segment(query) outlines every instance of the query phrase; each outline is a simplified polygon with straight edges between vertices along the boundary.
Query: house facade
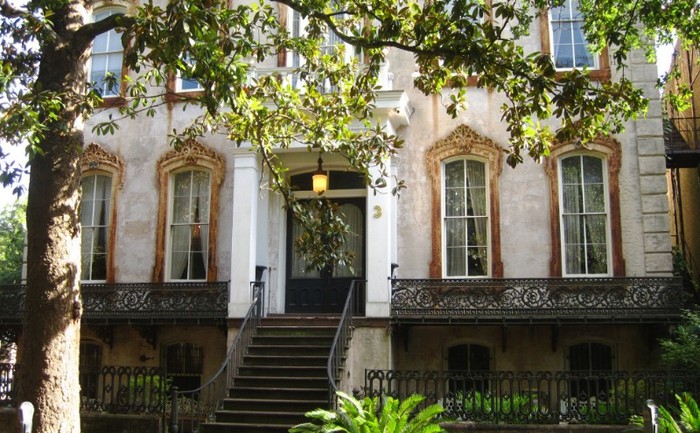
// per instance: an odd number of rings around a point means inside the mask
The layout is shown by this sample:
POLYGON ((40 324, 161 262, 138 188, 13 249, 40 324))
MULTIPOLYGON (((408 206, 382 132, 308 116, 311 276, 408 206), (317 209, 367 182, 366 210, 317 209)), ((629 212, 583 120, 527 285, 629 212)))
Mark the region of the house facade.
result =
MULTIPOLYGON (((509 136, 500 111, 504 96, 477 86, 467 88, 469 108, 453 119, 445 112, 440 95, 426 96, 414 87, 415 61, 408 52, 390 51, 374 115, 387 131, 398 135, 406 144, 389 164, 390 173, 409 185, 399 197, 391 194, 391 185, 375 195, 336 154, 322 155, 330 186, 322 196, 339 204, 351 229, 350 244, 355 256, 353 269, 337 269, 330 278, 305 271, 303 260, 292 251, 297 228, 279 196, 270 191, 259 155, 218 135, 203 136, 173 150, 168 134, 186 125, 198 112, 175 98, 157 108, 154 116, 123 120, 114 135, 96 135, 90 127, 115 111, 108 108, 96 114, 86 125, 83 169, 83 285, 86 299, 80 362, 86 391, 101 367, 122 365, 164 369, 180 388, 197 387, 214 375, 237 335, 258 287, 264 286, 265 315, 291 317, 338 317, 352 280, 359 280, 359 305, 340 385, 345 391, 376 392, 372 379, 396 371, 481 372, 575 372, 651 370, 659 366, 658 337, 666 336, 680 315, 679 285, 673 279, 665 155, 660 102, 656 88, 656 66, 635 52, 626 73, 650 98, 648 116, 626 122, 624 134, 602 137, 587 146, 557 142, 541 161, 526 160, 513 169, 504 163, 509 136)), ((557 68, 588 67, 597 79, 605 80, 620 73, 610 66, 609 54, 590 55, 578 41, 575 6, 569 0, 563 9, 544 13, 522 48, 553 53, 557 68)), ((310 178, 318 167, 318 156, 304 148, 279 151, 299 198, 314 198, 310 178)), ((91 71, 95 82, 108 71, 123 74, 118 34, 111 32, 95 43, 91 71)), ((199 91, 196 81, 173 78, 174 95, 199 91)), ((290 72, 273 58, 257 66, 258 71, 290 72)), ((133 7, 127 3, 111 3, 95 10, 107 14, 133 7)), ((106 100, 119 100, 119 89, 104 89, 106 100)), ((295 13, 279 4, 280 17, 295 13)))

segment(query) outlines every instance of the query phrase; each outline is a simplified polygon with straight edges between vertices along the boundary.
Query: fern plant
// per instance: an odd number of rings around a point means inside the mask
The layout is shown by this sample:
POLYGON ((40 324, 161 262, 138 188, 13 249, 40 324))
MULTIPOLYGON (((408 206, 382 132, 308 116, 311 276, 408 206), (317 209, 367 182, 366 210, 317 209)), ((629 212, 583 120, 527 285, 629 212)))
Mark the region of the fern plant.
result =
POLYGON ((383 401, 382 407, 378 410, 379 398, 366 398, 358 400, 342 392, 338 392, 339 401, 338 410, 317 409, 306 413, 306 417, 314 421, 297 425, 289 430, 290 433, 329 433, 336 432, 359 433, 436 433, 447 432, 439 425, 440 417, 444 409, 439 405, 435 404, 416 412, 418 405, 424 400, 423 396, 414 394, 402 401, 390 397, 383 401))
MULTIPOLYGON (((678 403, 677 418, 676 420, 670 411, 660 405, 658 408, 659 433, 700 433, 700 409, 696 400, 688 393, 684 393, 676 396, 678 403)), ((633 416, 630 423, 639 427, 643 427, 643 419, 639 416, 633 416)))

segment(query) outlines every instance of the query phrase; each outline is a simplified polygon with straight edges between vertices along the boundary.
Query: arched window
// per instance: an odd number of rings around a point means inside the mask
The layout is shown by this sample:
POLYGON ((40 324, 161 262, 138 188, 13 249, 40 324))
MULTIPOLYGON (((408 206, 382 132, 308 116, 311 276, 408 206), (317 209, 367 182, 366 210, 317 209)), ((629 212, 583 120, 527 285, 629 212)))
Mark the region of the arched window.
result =
POLYGON ((479 373, 491 370, 491 362, 490 349, 485 346, 477 344, 460 344, 449 347, 447 351, 447 363, 448 371, 452 373, 449 382, 449 387, 452 392, 458 393, 462 393, 464 398, 475 398, 477 393, 484 396, 488 393, 490 386, 489 378, 479 373))
POLYGON ((105 281, 107 277, 107 259, 109 248, 111 209, 112 177, 106 174, 97 173, 85 175, 82 179, 81 226, 81 281, 105 281))
POLYGON ((503 266, 501 259, 499 217, 499 179, 502 169, 502 151, 495 142, 478 134, 466 125, 460 125, 446 138, 435 143, 426 153, 426 165, 431 179, 432 197, 432 261, 430 267, 430 278, 503 277, 503 266))
POLYGON ((484 162, 472 159, 460 158, 444 163, 443 168, 443 237, 443 274, 447 277, 482 277, 489 275, 489 200, 487 167, 484 162))
POLYGON ((125 164, 119 157, 108 152, 93 142, 84 148, 81 162, 82 178, 81 182, 82 198, 80 211, 81 225, 81 281, 88 282, 115 282, 114 254, 116 231, 115 223, 117 212, 117 195, 124 182, 125 164))
POLYGON ((613 371, 613 351, 611 346, 603 343, 591 342, 586 342, 570 346, 568 350, 568 367, 576 376, 570 381, 569 388, 570 396, 578 402, 586 402, 593 398, 599 401, 605 401, 609 396, 609 391, 612 385, 610 380, 605 373, 613 371))
POLYGON ((551 253, 550 272, 552 277, 599 276, 625 276, 621 233, 619 175, 621 160, 621 144, 612 138, 601 137, 583 149, 575 143, 557 143, 551 149, 550 157, 546 159, 545 170, 550 180, 551 253))
POLYGON ((609 249, 609 219, 607 193, 607 175, 604 162, 600 157, 589 155, 575 155, 562 158, 560 162, 560 187, 561 203, 560 210, 563 274, 567 276, 588 275, 608 275, 610 270, 609 249))
POLYGON ((164 355, 165 361, 166 374, 172 381, 172 385, 177 387, 181 390, 191 390, 197 388, 201 385, 201 376, 203 372, 203 367, 204 351, 202 346, 190 343, 178 342, 166 346, 164 355))
POLYGON ((206 280, 207 276, 208 260, 207 256, 208 252, 211 181, 211 175, 207 170, 190 169, 174 173, 171 177, 172 194, 169 209, 169 214, 168 271, 168 280, 206 280))
POLYGON ((154 268, 154 281, 190 281, 195 280, 216 281, 217 276, 216 257, 216 244, 218 220, 219 192, 225 173, 224 157, 194 140, 189 140, 181 145, 178 149, 167 152, 157 163, 158 182, 159 186, 158 229, 156 241, 156 262, 154 268))

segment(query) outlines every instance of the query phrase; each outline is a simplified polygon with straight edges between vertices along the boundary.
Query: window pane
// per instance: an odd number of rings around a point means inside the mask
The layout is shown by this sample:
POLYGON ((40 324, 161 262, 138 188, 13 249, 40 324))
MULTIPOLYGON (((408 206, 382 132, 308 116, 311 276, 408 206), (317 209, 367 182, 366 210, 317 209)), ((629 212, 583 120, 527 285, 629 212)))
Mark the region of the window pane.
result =
POLYGON ((592 244, 587 247, 588 254, 587 259, 588 274, 607 274, 607 253, 605 244, 592 244))
POLYGON ((93 53, 103 53, 107 51, 108 41, 109 38, 108 33, 103 33, 95 37, 93 41, 93 53))
POLYGON ((466 270, 466 248, 458 248, 448 247, 446 251, 447 259, 447 276, 463 276, 467 275, 466 270))
POLYGON ((462 188, 465 187, 464 174, 464 162, 460 160, 461 161, 456 161, 445 164, 445 186, 449 188, 460 187, 462 188))
POLYGON ((603 183, 603 171, 602 160, 594 157, 584 156, 582 159, 584 178, 585 183, 589 184, 592 183, 603 183))
POLYGON ((466 232, 466 219, 461 218, 457 219, 453 218, 454 219, 447 219, 445 222, 445 228, 446 242, 448 247, 461 246, 465 246, 466 232))
POLYGON ((604 184, 596 184, 592 185, 586 185, 585 198, 586 198, 585 209, 586 212, 605 212, 604 188, 604 184))
POLYGON ((584 274, 585 272, 583 257, 584 257, 584 249, 583 245, 577 244, 568 244, 565 246, 566 252, 566 274, 584 274))
POLYGON ((445 216, 466 216, 465 190, 461 188, 450 188, 445 191, 445 216))
POLYGON ((581 193, 581 189, 579 185, 564 185, 563 188, 563 197, 562 195, 564 213, 578 213, 583 211, 583 198, 581 193))

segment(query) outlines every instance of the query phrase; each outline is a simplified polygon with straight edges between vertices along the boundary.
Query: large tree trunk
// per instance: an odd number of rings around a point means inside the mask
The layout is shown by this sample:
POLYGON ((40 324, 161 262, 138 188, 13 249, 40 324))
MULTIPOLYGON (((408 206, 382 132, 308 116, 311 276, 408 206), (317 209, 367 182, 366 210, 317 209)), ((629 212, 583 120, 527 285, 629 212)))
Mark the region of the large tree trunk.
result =
POLYGON ((26 305, 19 356, 20 369, 19 386, 19 400, 32 402, 35 406, 34 433, 76 433, 80 431, 79 365, 80 323, 82 308, 79 285, 80 271, 80 223, 79 213, 80 183, 80 156, 83 144, 82 124, 79 103, 85 92, 85 63, 89 53, 89 44, 76 41, 75 32, 82 24, 86 13, 81 1, 71 1, 52 17, 57 37, 54 43, 49 42, 44 49, 38 81, 39 88, 59 92, 64 104, 56 120, 43 118, 48 130, 40 144, 44 155, 37 155, 31 162, 27 215, 28 244, 27 255, 27 284, 26 305))

